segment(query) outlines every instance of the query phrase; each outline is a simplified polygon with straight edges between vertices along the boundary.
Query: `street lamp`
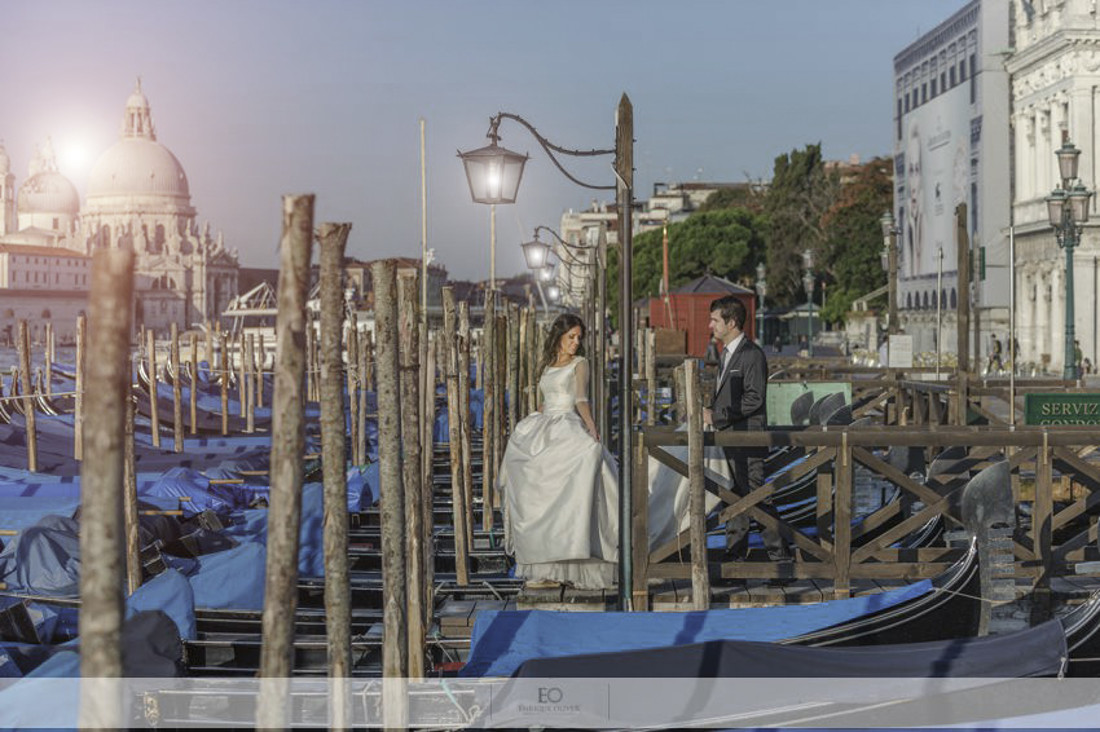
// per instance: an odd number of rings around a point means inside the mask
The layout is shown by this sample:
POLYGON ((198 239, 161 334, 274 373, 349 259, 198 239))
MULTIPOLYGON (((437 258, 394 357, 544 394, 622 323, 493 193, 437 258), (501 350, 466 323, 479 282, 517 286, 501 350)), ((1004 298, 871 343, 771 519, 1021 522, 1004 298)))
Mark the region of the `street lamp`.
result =
POLYGON ((615 146, 611 149, 581 151, 563 148, 550 142, 522 117, 511 113, 499 112, 490 119, 490 146, 459 155, 463 160, 473 200, 481 203, 514 202, 522 173, 522 164, 510 169, 505 166, 527 160, 525 156, 503 155, 497 144, 497 130, 501 121, 506 118, 520 123, 534 136, 553 163, 568 179, 583 187, 596 190, 615 190, 619 221, 618 231, 620 246, 619 270, 620 280, 620 357, 618 367, 619 397, 619 442, 618 447, 619 475, 619 604, 622 611, 631 609, 633 594, 633 543, 632 539, 633 501, 631 482, 632 470, 632 365, 629 360, 633 352, 632 271, 633 159, 633 107, 627 95, 623 93, 616 113, 615 146), (595 185, 583 182, 567 172, 554 153, 578 157, 614 155, 613 172, 617 182, 612 185, 595 185))
POLYGON ((547 296, 550 301, 556 303, 560 299, 561 293, 560 287, 556 284, 551 284, 547 289, 547 296))
POLYGON ((522 243, 521 245, 528 268, 533 270, 537 270, 545 265, 551 249, 550 245, 540 241, 538 237, 538 231, 536 230, 533 241, 522 243))
POLYGON ((554 281, 556 278, 557 263, 552 263, 548 262, 537 270, 539 281, 546 283, 554 281))
POLYGON ((900 229, 896 226, 892 212, 888 211, 882 215, 880 222, 884 240, 881 257, 883 269, 887 273, 888 297, 888 308, 887 331, 888 335, 896 334, 898 329, 897 300, 897 239, 900 229))
POLYGON ((813 345, 813 298, 814 280, 813 267, 814 263, 813 258, 813 252, 809 247, 802 252, 803 266, 802 282, 807 295, 808 322, 808 355, 812 358, 814 354, 813 345))
POLYGON ((497 116, 490 120, 490 127, 486 136, 490 139, 490 144, 481 148, 458 154, 463 162, 472 198, 476 202, 485 204, 514 203, 526 161, 530 156, 511 151, 498 145, 499 138, 498 129, 501 117, 497 116))
POLYGON ((1054 229, 1058 245, 1066 251, 1065 324, 1065 338, 1063 379, 1074 380, 1078 378, 1075 349, 1073 250, 1079 242, 1082 230, 1081 225, 1088 221, 1088 207, 1092 192, 1079 181, 1071 187, 1071 183, 1077 179, 1079 150, 1067 140, 1056 153, 1062 185, 1054 190, 1047 199, 1049 220, 1054 229))
POLYGON ((756 268, 756 277, 755 288, 759 299, 759 303, 757 317, 758 322, 757 335, 757 343, 762 344, 764 340, 764 308, 767 285, 765 277, 766 273, 765 265, 761 261, 756 268))

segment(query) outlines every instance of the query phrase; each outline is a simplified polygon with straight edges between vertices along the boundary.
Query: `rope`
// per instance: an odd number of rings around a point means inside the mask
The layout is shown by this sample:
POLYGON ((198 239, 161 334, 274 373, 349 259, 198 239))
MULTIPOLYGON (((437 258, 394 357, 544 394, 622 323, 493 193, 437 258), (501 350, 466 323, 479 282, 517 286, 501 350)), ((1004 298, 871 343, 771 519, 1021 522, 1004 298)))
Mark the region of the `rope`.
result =
POLYGON ((482 580, 482 585, 488 588, 497 600, 505 601, 503 597, 497 590, 493 585, 486 580, 482 580))
POLYGON ((465 724, 471 723, 474 718, 472 712, 478 710, 476 706, 469 712, 458 702, 450 688, 446 678, 440 678, 440 684, 446 695, 462 717, 465 724))

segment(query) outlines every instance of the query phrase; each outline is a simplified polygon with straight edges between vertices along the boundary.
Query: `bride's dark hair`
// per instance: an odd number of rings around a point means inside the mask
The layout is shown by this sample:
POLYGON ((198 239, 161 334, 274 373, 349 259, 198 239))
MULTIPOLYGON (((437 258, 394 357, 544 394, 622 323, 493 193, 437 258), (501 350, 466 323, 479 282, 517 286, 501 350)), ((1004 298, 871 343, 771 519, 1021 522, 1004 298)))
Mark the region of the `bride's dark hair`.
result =
POLYGON ((571 313, 563 313, 556 318, 551 325, 543 345, 542 355, 539 364, 538 371, 539 377, 556 359, 562 337, 573 328, 579 326, 581 330, 581 340, 576 355, 581 356, 585 355, 583 341, 586 331, 584 323, 580 317, 571 313))

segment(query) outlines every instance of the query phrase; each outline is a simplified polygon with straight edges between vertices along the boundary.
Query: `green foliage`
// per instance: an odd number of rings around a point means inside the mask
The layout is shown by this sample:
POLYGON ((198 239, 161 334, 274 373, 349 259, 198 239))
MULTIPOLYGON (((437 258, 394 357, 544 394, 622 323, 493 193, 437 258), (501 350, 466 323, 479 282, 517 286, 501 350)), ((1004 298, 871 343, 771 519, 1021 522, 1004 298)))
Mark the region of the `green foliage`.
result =
POLYGON ((842 322, 850 309, 852 301, 885 284, 886 275, 881 266, 882 237, 880 219, 883 212, 890 209, 892 186, 890 175, 890 160, 877 158, 854 170, 844 183, 835 202, 823 218, 823 228, 826 234, 826 242, 822 255, 824 272, 830 284, 826 306, 826 318, 831 322, 842 322))
POLYGON ((698 212, 705 212, 733 208, 740 208, 758 213, 763 210, 763 196, 750 184, 744 184, 719 189, 712 193, 702 205, 698 208, 698 212))
MULTIPOLYGON (((755 276, 755 267, 762 257, 764 249, 764 221, 761 216, 739 207, 696 213, 684 221, 669 225, 669 276, 671 290, 707 273, 749 285, 755 276)), ((656 229, 635 236, 632 265, 633 296, 636 300, 659 295, 662 275, 662 230, 656 229)), ((608 284, 609 306, 617 322, 619 293, 618 278, 618 251, 608 250, 608 284)))
MULTIPOLYGON (((891 160, 879 157, 863 165, 840 170, 825 164, 819 143, 776 157, 773 181, 763 194, 748 186, 718 190, 695 215, 668 227, 670 283, 672 290, 708 272, 751 288, 754 283, 756 265, 766 258, 769 306, 803 304, 806 300, 802 282, 802 251, 808 248, 814 252, 815 301, 820 303, 824 289, 825 298, 821 316, 829 323, 843 323, 854 301, 886 283, 880 262, 882 239, 879 218, 892 204, 891 160)), ((634 236, 633 295, 636 300, 659 295, 662 270, 662 231, 656 229, 634 236)), ((617 251, 608 251, 608 297, 613 320, 617 322, 619 292, 617 251)))
POLYGON ((767 265, 768 297, 772 303, 791 305, 807 301, 802 284, 802 252, 807 249, 814 251, 816 271, 819 256, 827 237, 822 225, 822 217, 834 202, 839 185, 839 176, 826 170, 820 143, 776 157, 772 182, 765 199, 764 207, 769 223, 767 238, 767 265))

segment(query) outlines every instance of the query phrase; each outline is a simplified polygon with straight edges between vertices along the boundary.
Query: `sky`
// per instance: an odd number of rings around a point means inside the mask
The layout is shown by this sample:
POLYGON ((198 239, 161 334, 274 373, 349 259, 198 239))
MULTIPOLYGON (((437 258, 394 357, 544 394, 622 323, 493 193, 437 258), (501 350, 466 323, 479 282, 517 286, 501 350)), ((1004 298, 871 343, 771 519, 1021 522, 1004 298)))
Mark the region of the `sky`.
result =
MULTIPOLYGON (((36 145, 51 137, 62 170, 82 195, 95 160, 118 139, 125 102, 140 75, 160 141, 174 153, 186 171, 199 224, 222 231, 244 266, 276 267, 283 194, 315 193, 315 222, 352 222, 347 254, 360 259, 421 255, 421 118, 425 126, 427 185, 427 243, 453 279, 486 279, 489 271, 490 208, 472 202, 457 151, 483 146, 490 116, 501 111, 519 114, 555 144, 572 149, 613 148, 616 107, 625 92, 634 106, 635 198, 648 198, 655 182, 731 182, 769 178, 776 156, 818 142, 829 160, 892 154, 893 57, 966 4, 965 0, 619 0, 186 0, 11 0, 4 4, 6 34, 0 46, 0 134, 20 186, 36 145)), ((557 229, 563 211, 587 209, 593 199, 611 200, 613 192, 589 190, 567 181, 524 127, 508 119, 501 124, 501 145, 530 155, 516 204, 497 206, 497 277, 525 272, 520 243, 531 239, 536 224, 557 229)), ((609 158, 565 160, 573 175, 595 185, 614 184, 609 158)))

